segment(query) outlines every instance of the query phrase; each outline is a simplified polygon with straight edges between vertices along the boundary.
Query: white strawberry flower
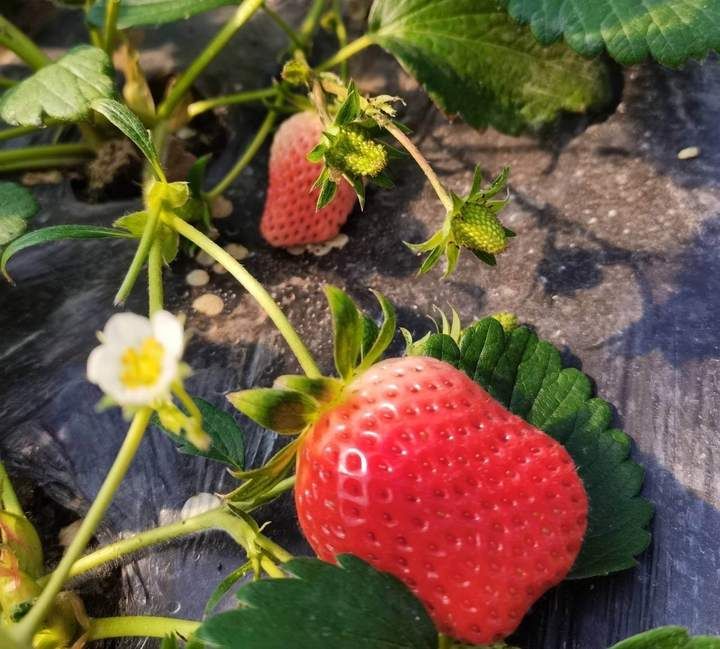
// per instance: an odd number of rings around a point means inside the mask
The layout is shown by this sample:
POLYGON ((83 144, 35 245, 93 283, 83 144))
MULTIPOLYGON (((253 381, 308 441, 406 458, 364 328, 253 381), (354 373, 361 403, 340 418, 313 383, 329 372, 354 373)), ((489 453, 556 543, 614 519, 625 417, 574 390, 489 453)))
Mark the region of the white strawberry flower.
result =
POLYGON ((171 400, 173 384, 182 379, 184 368, 181 360, 185 344, 183 326, 180 320, 167 311, 158 311, 149 318, 131 313, 116 314, 109 319, 103 331, 98 336, 102 344, 94 349, 88 358, 87 369, 88 380, 98 385, 113 402, 125 408, 135 408, 145 406, 157 406, 171 400))

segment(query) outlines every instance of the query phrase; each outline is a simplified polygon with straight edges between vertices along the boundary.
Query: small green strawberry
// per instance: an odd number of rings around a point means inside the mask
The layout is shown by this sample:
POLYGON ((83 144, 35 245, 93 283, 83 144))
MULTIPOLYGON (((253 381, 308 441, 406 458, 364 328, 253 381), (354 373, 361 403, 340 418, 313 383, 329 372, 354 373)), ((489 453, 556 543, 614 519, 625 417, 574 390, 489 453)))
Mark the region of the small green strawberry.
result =
POLYGON ((457 244, 472 250, 478 250, 494 255, 503 252, 507 244, 507 236, 503 227, 493 212, 481 203, 477 204, 468 202, 464 204, 460 211, 452 220, 452 232, 457 244))
POLYGON ((517 328, 520 323, 518 318, 514 313, 504 311, 496 313, 491 316, 492 317, 499 322, 503 329, 506 334, 511 332, 517 328))
POLYGON ((388 155, 384 146, 368 137, 357 127, 350 126, 348 127, 341 127, 335 135, 328 135, 330 144, 325 152, 325 162, 331 167, 338 169, 348 175, 374 177, 384 170, 388 161, 388 155))
POLYGON ((482 175, 478 166, 475 171, 472 187, 468 196, 463 198, 451 193, 453 207, 448 212, 442 228, 434 233, 428 240, 419 244, 407 244, 412 251, 418 254, 427 253, 419 270, 420 275, 432 269, 444 256, 446 263, 444 277, 449 276, 456 267, 461 249, 468 249, 479 259, 489 265, 496 265, 495 256, 505 250, 508 238, 515 236, 514 232, 503 226, 497 215, 507 204, 507 200, 490 200, 506 187, 509 169, 505 167, 487 188, 482 189, 482 175))

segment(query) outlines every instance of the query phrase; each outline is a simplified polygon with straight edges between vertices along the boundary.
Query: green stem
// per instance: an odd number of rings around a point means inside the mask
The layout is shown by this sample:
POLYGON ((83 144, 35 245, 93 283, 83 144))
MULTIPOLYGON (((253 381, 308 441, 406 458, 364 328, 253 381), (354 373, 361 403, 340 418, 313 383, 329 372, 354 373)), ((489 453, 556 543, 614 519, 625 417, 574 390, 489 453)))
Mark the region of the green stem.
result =
POLYGON ((188 637, 200 626, 200 622, 196 621, 166 617, 144 616, 124 616, 120 617, 98 618, 92 619, 87 634, 87 639, 91 641, 105 639, 127 637, 145 637, 162 638, 175 633, 184 637, 188 637))
POLYGON ((8 128, 0 130, 0 141, 4 141, 15 138, 19 137, 39 131, 40 129, 39 127, 31 126, 19 126, 17 127, 8 128))
POLYGON ((241 27, 247 22, 262 5, 264 0, 243 0, 233 17, 227 22, 185 72, 179 77, 168 95, 158 109, 158 118, 167 119, 185 95, 197 78, 214 59, 227 44, 241 27))
POLYGON ((0 165, 13 162, 22 162, 37 159, 49 159, 55 157, 66 157, 93 156, 94 150, 90 145, 83 143, 69 143, 67 144, 55 144, 16 148, 0 151, 0 165))
POLYGON ((402 145, 415 161, 426 176, 436 193, 439 199, 448 212, 452 211, 453 207, 453 203, 452 199, 427 160, 408 136, 390 120, 385 118, 378 118, 378 123, 395 137, 396 140, 402 145))
POLYGON ((267 291, 236 259, 197 229, 179 217, 171 214, 163 214, 162 218, 164 223, 177 231, 182 236, 194 243, 227 269, 258 303, 271 319, 296 357, 307 376, 316 378, 322 375, 311 354, 285 315, 267 291))
MULTIPOLYGON (((185 520, 140 532, 133 536, 102 547, 76 561, 67 575, 68 579, 84 574, 146 548, 200 532, 214 529, 224 531, 245 547, 244 541, 248 536, 247 526, 241 519, 229 512, 223 506, 189 518, 185 520)), ((278 561, 284 562, 292 558, 285 550, 263 535, 255 536, 256 544, 268 551, 278 561)), ((54 572, 39 580, 41 586, 52 578, 54 572)))
POLYGON ((284 20, 280 14, 264 3, 262 7, 264 11, 287 36, 296 48, 302 49, 304 45, 302 39, 294 29, 284 20))
POLYGON ((142 441, 153 411, 146 407, 138 411, 132 421, 124 441, 107 476, 73 540, 36 602, 27 614, 12 630, 12 635, 22 642, 29 642, 37 627, 41 624, 62 588, 71 569, 83 552, 98 527, 130 465, 142 441))
POLYGON ((454 644, 451 638, 443 634, 438 634, 438 649, 452 649, 454 644))
POLYGON ((373 38, 370 35, 366 34, 362 36, 346 45, 339 50, 334 55, 318 65, 315 69, 318 71, 326 71, 342 63, 366 48, 374 44, 373 38))
POLYGON ((314 1, 305 18, 299 30, 300 37, 306 48, 309 44, 311 38, 326 6, 328 0, 314 0, 314 1))
POLYGON ((3 509, 8 512, 22 517, 26 516, 19 501, 9 476, 2 461, 0 461, 0 499, 3 509))
POLYGON ((0 44, 6 47, 12 51, 21 59, 31 67, 36 70, 40 69, 52 61, 40 49, 36 44, 13 24, 0 14, 0 44))
POLYGON ((162 245, 160 240, 156 237, 150 249, 148 261, 148 290, 149 314, 152 315, 156 312, 163 309, 164 300, 163 277, 163 268, 162 245))
POLYGON ((194 102, 188 106, 188 116, 194 117, 204 112, 220 106, 241 104, 264 100, 265 99, 274 97, 279 91, 277 86, 273 86, 267 88, 245 91, 233 94, 215 97, 210 99, 194 102))
POLYGON ((114 302, 116 306, 121 304, 126 300, 133 288, 148 256, 155 240, 160 208, 159 206, 149 213, 143 232, 131 264, 119 289, 115 297, 114 302))
POLYGON ((20 161, 0 164, 0 173, 8 173, 20 171, 25 171, 35 169, 53 169, 63 167, 73 167, 78 166, 87 162, 87 158, 57 158, 51 157, 49 158, 41 158, 24 161, 20 161))
MULTIPOLYGON (((336 37, 341 51, 347 44, 347 30, 343 20, 342 7, 342 0, 334 0, 334 9, 336 16, 336 24, 335 29, 336 37)), ((340 75, 344 83, 347 83, 349 76, 349 68, 347 59, 340 62, 340 75)))
POLYGON ((117 22, 120 4, 120 0, 107 0, 106 4, 103 35, 103 43, 104 49, 111 58, 112 56, 117 30, 117 22))
POLYGON ((267 114, 260 127, 247 147, 240 158, 222 180, 215 185, 207 194, 208 198, 213 199, 222 194, 234 181, 250 162, 256 154, 271 131, 277 118, 277 114, 274 110, 270 110, 267 114))

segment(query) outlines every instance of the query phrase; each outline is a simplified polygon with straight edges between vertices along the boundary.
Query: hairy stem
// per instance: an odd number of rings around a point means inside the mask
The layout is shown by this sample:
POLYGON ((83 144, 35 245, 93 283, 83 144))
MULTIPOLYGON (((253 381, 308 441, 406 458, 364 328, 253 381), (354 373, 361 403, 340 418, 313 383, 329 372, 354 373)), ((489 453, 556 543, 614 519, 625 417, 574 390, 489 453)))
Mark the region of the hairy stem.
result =
POLYGON ((156 238, 150 249, 148 261, 148 291, 149 313, 152 317, 154 313, 163 309, 164 299, 163 276, 163 265, 162 248, 160 240, 156 238))
POLYGON ((38 131, 41 129, 39 127, 31 126, 19 126, 17 127, 8 128, 0 130, 0 141, 3 141, 19 137, 33 133, 38 131))
POLYGON ((149 213, 143 232, 131 264, 119 289, 114 299, 114 303, 116 306, 123 303, 127 298, 132 290, 154 243, 159 219, 159 207, 149 213))
POLYGON ((0 461, 0 500, 2 503, 2 508, 6 511, 13 514, 24 517, 25 515, 17 496, 9 476, 2 461, 0 461))
POLYGON ((280 14, 264 3, 262 8, 271 20, 285 33, 296 48, 303 49, 303 43, 302 39, 294 29, 284 20, 280 14))
POLYGON ((227 22, 185 72, 179 77, 166 98, 158 108, 158 118, 167 119, 198 77, 228 43, 237 32, 254 14, 262 5, 264 0, 243 0, 233 17, 227 22))
POLYGON ((326 71, 344 62, 361 51, 374 44, 372 37, 366 34, 353 41, 343 47, 331 57, 319 64, 315 69, 318 71, 326 71))
POLYGON ((310 45, 310 40, 325 9, 328 0, 314 0, 299 30, 300 37, 306 49, 310 45))
POLYGON ((309 351, 282 311, 264 287, 236 260, 226 251, 190 224, 179 217, 171 214, 163 214, 162 218, 164 223, 174 229, 181 235, 194 243, 227 269, 258 303, 268 315, 288 344, 307 376, 312 377, 320 377, 321 373, 309 351))
POLYGON ((104 516, 142 441, 152 413, 151 408, 143 408, 134 416, 124 441, 107 476, 73 540, 36 602, 27 614, 12 630, 12 635, 22 642, 29 642, 37 627, 41 624, 54 602, 57 595, 61 590, 74 564, 83 552, 104 516))
POLYGON ((217 183, 212 189, 207 192, 208 198, 212 199, 222 194, 227 189, 254 157, 271 131, 277 118, 277 114, 274 110, 270 110, 267 114, 260 127, 247 147, 239 159, 222 180, 217 183))
MULTIPOLYGON (((342 6, 342 0, 334 0, 334 9, 336 16, 335 34, 340 48, 340 51, 347 46, 347 30, 343 19, 342 6)), ((347 83, 349 76, 349 68, 347 58, 340 63, 340 75, 343 82, 347 83)))
POLYGON ((194 117, 202 113, 220 106, 241 104, 264 100, 275 96, 279 92, 276 85, 271 87, 245 91, 228 95, 220 96, 205 100, 194 102, 188 106, 188 116, 194 117))
POLYGON ((0 173, 6 173, 20 171, 25 171, 35 169, 56 169, 62 167, 75 167, 83 164, 87 162, 87 157, 69 157, 65 158, 61 157, 50 157, 48 158, 36 158, 30 160, 5 163, 0 163, 0 173))
POLYGON ((117 31, 117 22, 120 4, 120 0, 107 0, 105 11, 103 37, 104 48, 108 55, 112 58, 117 31))
MULTIPOLYGON (((68 574, 68 578, 79 576, 146 548, 204 531, 211 530, 224 531, 240 542, 247 536, 246 525, 241 519, 231 513, 223 506, 189 518, 185 520, 150 529, 100 548, 77 560, 68 574), (242 533, 238 533, 237 526, 243 527, 242 533)), ((288 560, 292 557, 282 548, 266 537, 258 535, 255 540, 258 545, 269 552, 277 560, 283 562, 288 560)), ((38 581, 42 584, 48 581, 54 573, 38 581)))
POLYGON ((31 67, 36 70, 40 69, 52 61, 40 49, 36 44, 13 24, 0 14, 0 44, 6 47, 12 51, 21 59, 31 67))
POLYGON ((188 637, 200 626, 200 622, 196 621, 166 617, 142 616, 124 616, 120 617, 98 618, 92 619, 87 634, 87 639, 91 641, 113 638, 130 637, 146 637, 161 638, 176 633, 184 637, 188 637))
POLYGON ((441 202, 449 213, 453 208, 453 204, 452 199, 427 160, 408 136, 390 120, 385 118, 379 118, 378 123, 395 137, 395 138, 412 157, 426 176, 441 202))
POLYGON ((94 149, 90 145, 82 143, 69 143, 67 144, 52 144, 17 148, 0 151, 0 165, 11 163, 24 162, 39 159, 50 159, 56 156, 60 158, 71 157, 91 157, 94 153, 94 149))

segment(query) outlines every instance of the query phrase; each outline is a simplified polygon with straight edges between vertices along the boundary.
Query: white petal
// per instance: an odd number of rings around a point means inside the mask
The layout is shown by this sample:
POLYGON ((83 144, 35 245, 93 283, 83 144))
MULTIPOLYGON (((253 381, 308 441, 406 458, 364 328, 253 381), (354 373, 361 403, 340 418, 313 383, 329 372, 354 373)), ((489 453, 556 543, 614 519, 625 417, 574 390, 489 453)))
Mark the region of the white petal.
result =
POLYGON ((108 347, 105 345, 100 345, 92 350, 88 358, 86 371, 88 380, 95 384, 99 384, 103 375, 106 364, 108 347))
POLYGON ((166 354, 175 359, 179 359, 182 355, 184 346, 184 334, 183 327, 179 320, 172 314, 166 311, 158 311, 151 317, 152 332, 154 337, 163 345, 166 354))
POLYGON ((113 315, 108 321, 102 334, 105 342, 109 345, 116 346, 123 348, 132 347, 137 347, 144 340, 152 335, 152 328, 148 318, 132 313, 127 312, 113 315))

